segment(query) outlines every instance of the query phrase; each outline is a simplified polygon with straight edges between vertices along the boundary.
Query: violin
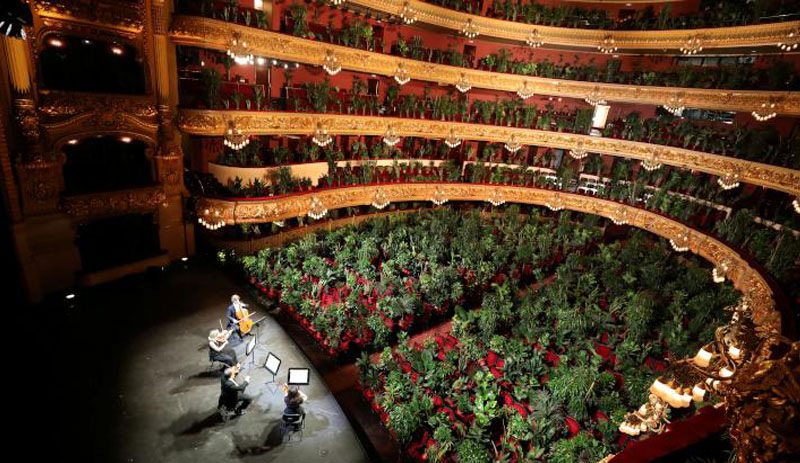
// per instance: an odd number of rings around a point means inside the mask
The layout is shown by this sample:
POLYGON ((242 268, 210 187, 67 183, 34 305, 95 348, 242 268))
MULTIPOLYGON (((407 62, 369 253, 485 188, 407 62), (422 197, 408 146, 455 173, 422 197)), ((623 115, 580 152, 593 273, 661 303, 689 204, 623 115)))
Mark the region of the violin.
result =
POLYGON ((245 334, 249 333, 252 328, 254 323, 250 318, 250 314, 243 304, 236 310, 235 314, 240 333, 245 334))

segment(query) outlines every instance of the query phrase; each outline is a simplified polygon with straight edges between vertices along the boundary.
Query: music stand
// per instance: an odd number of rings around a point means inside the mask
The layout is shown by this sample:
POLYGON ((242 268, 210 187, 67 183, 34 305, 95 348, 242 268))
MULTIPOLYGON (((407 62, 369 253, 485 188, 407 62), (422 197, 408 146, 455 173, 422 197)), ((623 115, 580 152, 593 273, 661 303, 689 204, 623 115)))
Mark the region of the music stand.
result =
POLYGON ((257 344, 256 338, 254 336, 246 345, 245 353, 246 357, 250 357, 251 361, 250 363, 251 365, 255 365, 255 351, 257 344))
POLYGON ((275 379, 281 364, 282 360, 271 352, 269 352, 263 366, 272 376, 273 378, 265 383, 267 386, 272 385, 273 391, 272 393, 274 394, 277 387, 277 383, 275 379))
POLYGON ((287 385, 308 385, 310 378, 310 368, 289 368, 288 371, 287 385))

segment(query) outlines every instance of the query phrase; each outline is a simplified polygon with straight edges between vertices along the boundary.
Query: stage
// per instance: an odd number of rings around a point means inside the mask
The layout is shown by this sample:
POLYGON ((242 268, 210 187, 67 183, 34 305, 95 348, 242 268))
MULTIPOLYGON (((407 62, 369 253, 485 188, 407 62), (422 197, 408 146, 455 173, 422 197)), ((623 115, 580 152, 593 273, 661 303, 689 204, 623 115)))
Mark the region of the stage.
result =
MULTIPOLYGON (((181 462, 279 461, 355 463, 369 460, 346 416, 307 358, 271 315, 255 328, 265 349, 256 349, 258 366, 248 368, 252 379, 246 393, 255 399, 244 415, 224 424, 217 416, 216 407, 220 389, 220 369, 210 369, 206 339, 209 331, 218 326, 232 293, 239 293, 257 314, 255 320, 267 314, 248 298, 243 287, 210 265, 191 261, 77 293, 72 303, 62 298, 47 305, 49 325, 54 342, 45 346, 43 361, 55 358, 58 375, 49 397, 54 397, 59 414, 58 447, 40 449, 54 454, 58 461, 181 462), (270 350, 283 360, 276 381, 286 382, 288 367, 311 368, 310 385, 301 388, 310 398, 305 405, 306 425, 301 442, 296 434, 289 443, 282 443, 279 420, 284 407, 282 389, 265 383, 272 378, 261 366, 270 350)), ((235 347, 242 365, 251 365, 244 355, 244 343, 235 347)))

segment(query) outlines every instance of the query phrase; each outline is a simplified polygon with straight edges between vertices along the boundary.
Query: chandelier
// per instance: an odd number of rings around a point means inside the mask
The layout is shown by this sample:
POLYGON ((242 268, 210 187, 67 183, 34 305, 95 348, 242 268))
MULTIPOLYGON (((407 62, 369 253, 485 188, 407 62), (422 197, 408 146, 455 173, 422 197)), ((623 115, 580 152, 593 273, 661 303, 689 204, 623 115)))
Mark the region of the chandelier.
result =
POLYGON ((372 202, 372 206, 379 210, 383 209, 390 204, 388 197, 384 191, 380 188, 377 188, 372 202))
POLYGON ((283 228, 285 225, 285 221, 281 220, 282 221, 274 221, 273 223, 277 226, 281 228, 283 228))
POLYGON ((471 84, 465 74, 461 73, 459 80, 455 84, 456 89, 460 92, 464 93, 468 92, 471 88, 471 84))
POLYGON ((719 265, 715 266, 712 271, 712 280, 716 283, 723 283, 730 268, 730 264, 726 261, 722 261, 719 265))
POLYGON ((444 141, 445 145, 446 145, 450 148, 454 148, 458 147, 461 143, 461 139, 456 136, 453 129, 452 130, 451 128, 448 136, 444 141))
POLYGON ((641 165, 647 172, 653 171, 658 169, 662 166, 658 152, 654 151, 650 155, 649 159, 645 159, 641 161, 641 165))
POLYGON ((522 144, 518 141, 516 135, 514 134, 513 133, 509 141, 504 144, 504 148, 511 153, 515 153, 521 149, 522 148, 522 144))
POLYGON ((205 208, 202 215, 198 217, 198 222, 206 228, 210 230, 216 230, 224 226, 225 226, 225 222, 222 218, 219 210, 213 207, 205 208))
POLYGON ((521 86, 516 92, 516 93, 521 99, 525 100, 533 96, 534 95, 534 91, 532 89, 528 88, 528 82, 524 81, 521 86))
POLYGON ((664 109, 674 115, 680 117, 685 109, 685 98, 683 92, 675 95, 670 96, 667 101, 663 106, 664 109))
POLYGON ((462 27, 461 32, 469 39, 473 39, 479 35, 479 31, 477 26, 470 17, 462 27))
POLYGON ((393 147, 400 142, 400 138, 390 124, 387 129, 385 133, 383 138, 383 142, 388 146, 393 147))
POLYGON ((627 208, 621 205, 619 207, 611 217, 612 221, 615 225, 625 225, 629 223, 629 216, 627 208))
POLYGON ((307 215, 313 219, 318 220, 322 218, 327 214, 328 210, 315 194, 311 199, 310 207, 307 215))
POLYGON ((254 55, 250 53, 246 42, 241 39, 240 34, 234 33, 231 44, 227 50, 226 53, 234 62, 240 65, 254 65, 254 55))
POLYGON ((796 213, 800 214, 800 198, 796 198, 792 201, 792 205, 796 213))
POLYGON ((734 189, 740 185, 739 178, 739 174, 733 172, 729 172, 722 176, 718 177, 717 182, 722 189, 727 190, 734 189))
POLYGON ((593 106, 597 106, 599 104, 605 104, 605 100, 602 98, 602 94, 599 85, 593 88, 592 90, 584 99, 587 103, 593 106))
POLYGON ((339 61, 338 56, 337 58, 332 50, 327 50, 322 66, 329 75, 336 75, 343 69, 339 61))
POLYGON ((528 36, 525 41, 528 46, 532 48, 537 48, 543 45, 543 41, 539 32, 537 29, 533 29, 528 36))
POLYGON ((437 206, 440 206, 448 202, 448 199, 445 197, 444 192, 440 186, 437 186, 431 198, 431 202, 437 206))
POLYGON ((785 39, 777 44, 778 48, 784 51, 792 51, 796 49, 800 46, 800 29, 795 28, 789 31, 785 39))
POLYGON ((333 141, 333 138, 323 126, 321 122, 318 122, 315 130, 312 137, 312 142, 321 147, 325 147, 333 141))
POLYGON ((546 201, 545 206, 552 211, 557 212, 562 210, 565 208, 565 204, 563 200, 559 195, 555 195, 553 199, 546 201))
POLYGON ((688 38, 680 48, 681 53, 685 55, 694 55, 703 50, 702 41, 701 36, 697 35, 693 35, 688 38))
POLYGON ((403 5, 399 15, 405 25, 410 25, 417 21, 418 17, 417 16, 417 11, 410 7, 410 2, 406 1, 403 5))
POLYGON ((669 240, 671 247, 677 252, 685 252, 689 250, 689 235, 688 228, 680 231, 676 237, 669 240))
POLYGON ((614 53, 619 49, 616 45, 615 40, 610 34, 604 37, 600 42, 597 47, 600 52, 605 54, 609 54, 614 53))
POLYGON ((760 122, 763 122, 773 118, 777 115, 776 106, 778 105, 774 102, 763 102, 758 109, 753 111, 751 113, 756 120, 760 122))
POLYGON ((229 148, 238 151, 250 144, 250 140, 249 136, 243 134, 241 129, 237 128, 234 122, 230 120, 228 129, 223 140, 223 144, 229 148))
POLYGON ((344 0, 330 0, 330 3, 335 6, 338 6, 344 3, 346 1, 344 0))
POLYGON ((404 67, 402 63, 399 63, 396 72, 395 70, 394 78, 397 83, 402 86, 409 82, 411 80, 410 76, 408 72, 404 67))
POLYGON ((575 148, 574 148, 569 151, 569 155, 575 159, 579 160, 583 159, 589 155, 589 153, 584 147, 584 140, 579 140, 575 148))
POLYGON ((503 192, 499 188, 494 190, 492 194, 487 198, 487 201, 494 206, 500 206, 506 202, 505 197, 503 192))

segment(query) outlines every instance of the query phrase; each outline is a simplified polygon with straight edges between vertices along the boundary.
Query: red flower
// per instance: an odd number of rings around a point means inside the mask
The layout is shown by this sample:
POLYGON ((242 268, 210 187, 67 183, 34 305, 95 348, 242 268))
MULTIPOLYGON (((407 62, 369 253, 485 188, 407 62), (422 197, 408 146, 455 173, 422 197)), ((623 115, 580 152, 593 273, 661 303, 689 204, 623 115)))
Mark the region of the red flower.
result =
POLYGON ((489 350, 486 358, 488 366, 495 366, 497 363, 498 357, 497 353, 492 350, 489 350))
POLYGON ((410 373, 412 370, 410 363, 406 362, 401 362, 400 364, 402 372, 406 374, 410 373))
POLYGON ((525 418, 527 417, 527 413, 525 409, 522 404, 516 403, 515 403, 511 406, 523 417, 521 418, 525 418))
POLYGON ((549 363, 550 363, 555 367, 557 367, 560 360, 560 356, 556 354, 551 350, 548 350, 545 356, 545 360, 549 363))
POLYGON ((434 406, 439 407, 440 407, 444 404, 443 403, 442 399, 438 396, 433 396, 432 398, 434 406))
POLYGON ((579 423, 574 419, 569 417, 567 417, 565 421, 570 433, 570 437, 575 437, 578 433, 580 429, 579 423))
POLYGON ((494 367, 491 367, 490 370, 491 374, 495 376, 495 378, 499 379, 501 378, 503 374, 501 371, 494 367))
POLYGON ((611 353, 611 349, 608 347, 603 345, 599 345, 596 349, 597 353, 605 360, 609 359, 611 353))
POLYGON ((595 420, 598 421, 608 421, 609 419, 609 417, 603 412, 598 410, 595 415, 595 420))

